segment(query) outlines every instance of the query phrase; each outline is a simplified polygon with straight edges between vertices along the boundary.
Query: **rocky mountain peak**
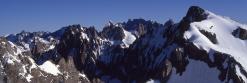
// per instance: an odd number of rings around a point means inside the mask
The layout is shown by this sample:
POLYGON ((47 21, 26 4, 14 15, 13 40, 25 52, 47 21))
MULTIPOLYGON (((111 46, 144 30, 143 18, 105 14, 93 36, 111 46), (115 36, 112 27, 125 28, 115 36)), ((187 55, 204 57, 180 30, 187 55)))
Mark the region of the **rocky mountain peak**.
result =
POLYGON ((175 24, 175 22, 171 19, 169 19, 169 20, 165 22, 164 26, 171 26, 175 24))
POLYGON ((190 19, 192 21, 200 21, 206 19, 208 14, 207 15, 206 11, 198 6, 191 6, 187 12, 186 17, 190 19))
POLYGON ((112 22, 108 23, 111 25, 107 26, 104 27, 102 32, 101 33, 103 37, 111 40, 121 40, 125 37, 124 30, 121 24, 113 24, 112 22))

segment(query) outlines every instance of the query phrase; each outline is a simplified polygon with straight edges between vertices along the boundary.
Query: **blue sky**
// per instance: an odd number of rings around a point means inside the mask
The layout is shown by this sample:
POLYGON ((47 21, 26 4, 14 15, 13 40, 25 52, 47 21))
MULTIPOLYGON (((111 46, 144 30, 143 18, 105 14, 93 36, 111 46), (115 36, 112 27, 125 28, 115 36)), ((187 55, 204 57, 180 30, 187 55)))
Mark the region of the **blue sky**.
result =
POLYGON ((192 5, 196 5, 220 15, 227 16, 238 21, 242 23, 247 23, 247 0, 0 0, 0 35, 15 33, 19 32, 23 30, 28 31, 53 31, 57 30, 62 27, 72 24, 80 24, 84 26, 94 26, 98 29, 101 30, 104 25, 110 20, 114 22, 121 22, 126 21, 130 18, 143 18, 149 20, 154 20, 163 23, 169 19, 169 18, 173 19, 177 22, 182 19, 185 15, 188 9, 192 5))

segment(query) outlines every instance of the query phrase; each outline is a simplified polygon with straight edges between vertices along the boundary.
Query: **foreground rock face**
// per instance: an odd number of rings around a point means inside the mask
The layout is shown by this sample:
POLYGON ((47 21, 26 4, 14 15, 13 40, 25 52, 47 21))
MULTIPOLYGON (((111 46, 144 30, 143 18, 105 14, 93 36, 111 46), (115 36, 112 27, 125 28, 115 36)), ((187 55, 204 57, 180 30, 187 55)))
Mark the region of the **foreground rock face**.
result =
MULTIPOLYGON (((183 82, 194 83, 206 83, 208 82, 217 83, 221 82, 226 83, 242 83, 246 82, 247 73, 242 63, 240 62, 230 54, 211 48, 209 51, 200 47, 194 42, 191 41, 196 38, 192 37, 188 38, 185 34, 191 31, 192 24, 196 22, 200 22, 205 20, 209 17, 210 13, 196 6, 191 6, 186 15, 179 23, 174 23, 171 19, 164 24, 160 24, 153 21, 146 21, 142 19, 138 19, 130 20, 125 23, 119 23, 115 24, 111 22, 106 26, 104 27, 103 31, 99 32, 93 27, 83 27, 79 25, 73 25, 65 27, 53 33, 43 32, 36 32, 32 33, 28 32, 23 32, 18 34, 0 38, 0 81, 8 83, 25 83, 29 82, 34 83, 44 83, 48 82, 59 83, 73 83, 77 82, 86 83, 113 83, 120 82, 125 83, 134 82, 141 83, 154 80, 164 83, 179 83, 183 82), (203 75, 207 75, 205 79, 203 75), (204 72, 211 72, 210 74, 204 72), (194 79, 189 78, 190 76, 194 79)), ((199 37, 202 37, 216 45, 221 43, 217 39, 217 34, 209 31, 203 30, 199 27, 199 37)), ((238 28, 232 32, 233 35, 242 39, 245 39, 245 29, 238 28)))

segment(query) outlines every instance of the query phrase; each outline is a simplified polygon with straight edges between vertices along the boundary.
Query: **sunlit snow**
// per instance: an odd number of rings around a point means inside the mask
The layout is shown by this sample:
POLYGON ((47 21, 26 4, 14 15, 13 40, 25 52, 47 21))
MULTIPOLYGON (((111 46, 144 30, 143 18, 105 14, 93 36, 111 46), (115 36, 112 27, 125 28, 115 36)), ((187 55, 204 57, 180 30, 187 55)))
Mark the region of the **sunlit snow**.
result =
POLYGON ((39 66, 40 69, 48 73, 55 75, 61 74, 62 73, 58 70, 58 66, 49 61, 44 62, 42 65, 39 66))
POLYGON ((247 57, 247 42, 246 40, 242 40, 233 36, 232 33, 233 31, 239 27, 244 28, 242 29, 247 29, 246 25, 243 25, 232 20, 231 19, 216 15, 208 11, 207 12, 209 15, 207 19, 200 22, 195 22, 190 24, 190 26, 189 30, 184 33, 184 38, 188 39, 189 41, 194 43, 199 49, 203 49, 207 51, 208 52, 211 50, 213 50, 228 54, 229 54, 244 67, 245 70, 247 70, 247 61, 246 63, 247 57), (202 34, 201 34, 199 30, 204 30, 216 34, 216 39, 217 37, 218 44, 213 44, 207 37, 202 34))

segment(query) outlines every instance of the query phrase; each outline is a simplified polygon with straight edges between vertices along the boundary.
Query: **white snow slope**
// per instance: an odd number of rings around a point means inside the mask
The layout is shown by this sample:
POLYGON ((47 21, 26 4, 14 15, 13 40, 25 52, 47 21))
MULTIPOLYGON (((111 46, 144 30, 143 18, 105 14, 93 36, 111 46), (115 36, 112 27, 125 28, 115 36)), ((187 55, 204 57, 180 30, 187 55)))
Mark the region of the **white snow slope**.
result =
POLYGON ((173 69, 170 79, 169 78, 168 83, 222 83, 220 82, 222 81, 218 80, 218 76, 220 72, 215 68, 209 68, 207 64, 206 63, 194 60, 190 60, 190 62, 186 68, 186 71, 181 75, 183 76, 179 76, 179 74, 176 74, 176 73, 175 69, 173 69))
POLYGON ((58 65, 56 65, 49 61, 44 62, 42 65, 39 66, 40 69, 48 73, 55 75, 61 74, 61 73, 58 68, 58 65))
POLYGON ((129 47, 129 45, 133 43, 136 39, 136 38, 132 33, 127 31, 123 29, 124 30, 125 38, 122 40, 124 44, 128 47, 129 47))

